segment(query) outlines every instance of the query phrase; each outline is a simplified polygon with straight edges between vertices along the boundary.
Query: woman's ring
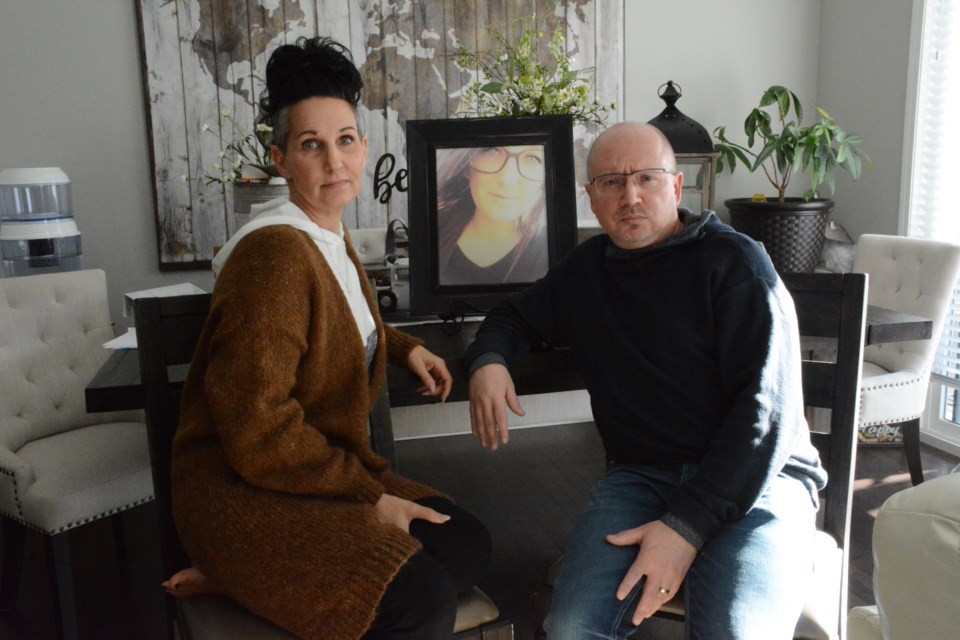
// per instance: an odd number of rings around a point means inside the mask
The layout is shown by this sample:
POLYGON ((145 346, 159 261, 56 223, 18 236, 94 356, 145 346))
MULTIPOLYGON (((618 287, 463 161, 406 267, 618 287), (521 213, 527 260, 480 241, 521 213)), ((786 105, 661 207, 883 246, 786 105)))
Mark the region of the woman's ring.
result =
POLYGON ((659 589, 659 593, 665 595, 669 595, 671 591, 669 588, 661 587, 659 589))

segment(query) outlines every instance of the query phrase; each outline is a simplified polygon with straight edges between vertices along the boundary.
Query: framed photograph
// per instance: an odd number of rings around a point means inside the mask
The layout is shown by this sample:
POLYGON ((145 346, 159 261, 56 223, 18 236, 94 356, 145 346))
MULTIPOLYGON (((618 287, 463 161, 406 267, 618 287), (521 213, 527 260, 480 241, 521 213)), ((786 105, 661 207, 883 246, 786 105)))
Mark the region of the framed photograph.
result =
POLYGON ((407 121, 408 210, 411 314, 460 316, 485 313, 503 298, 532 284, 576 244, 577 222, 572 119, 568 116, 553 116, 418 120, 407 121))

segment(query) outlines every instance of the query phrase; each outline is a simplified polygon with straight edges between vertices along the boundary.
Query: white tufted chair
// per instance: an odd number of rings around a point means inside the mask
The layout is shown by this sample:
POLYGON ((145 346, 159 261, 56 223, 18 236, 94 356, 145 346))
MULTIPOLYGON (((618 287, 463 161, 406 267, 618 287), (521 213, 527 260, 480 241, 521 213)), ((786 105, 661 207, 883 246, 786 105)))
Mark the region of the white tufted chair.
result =
POLYGON ((848 617, 848 640, 940 640, 957 637, 960 626, 960 609, 957 605, 957 590, 960 583, 960 473, 939 477, 899 492, 887 499, 877 514, 873 530, 874 588, 877 605, 853 608, 848 617))
POLYGON ((867 235, 859 238, 853 270, 870 275, 869 304, 933 319, 932 339, 871 345, 865 348, 861 392, 860 427, 900 424, 912 481, 915 485, 924 481, 919 446, 919 418, 924 410, 931 367, 960 270, 960 246, 945 242, 897 236, 867 235))
POLYGON ((0 515, 3 521, 3 574, 0 586, 0 604, 11 608, 15 603, 26 531, 32 530, 44 535, 62 637, 69 639, 78 637, 68 538, 71 529, 154 499, 145 426, 134 412, 89 414, 85 411, 84 388, 110 354, 101 344, 115 336, 109 318, 105 274, 99 269, 0 279, 0 515))

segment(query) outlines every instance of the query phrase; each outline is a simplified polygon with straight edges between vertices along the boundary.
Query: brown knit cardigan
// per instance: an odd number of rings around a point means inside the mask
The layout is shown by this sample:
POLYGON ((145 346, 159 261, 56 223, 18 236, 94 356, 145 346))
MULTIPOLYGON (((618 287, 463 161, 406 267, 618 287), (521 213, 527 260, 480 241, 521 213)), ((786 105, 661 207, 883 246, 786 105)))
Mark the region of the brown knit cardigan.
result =
MULTIPOLYGON (((284 225, 257 230, 239 242, 217 279, 209 315, 185 384, 180 425, 174 444, 172 482, 174 519, 189 556, 217 590, 265 618, 303 638, 358 639, 371 624, 384 591, 403 563, 421 547, 417 541, 399 528, 378 522, 373 506, 383 493, 413 499, 440 494, 390 473, 387 461, 369 449, 368 416, 385 378, 386 358, 403 363, 418 341, 382 324, 368 283, 360 278, 378 327, 379 344, 371 371, 367 366, 364 347, 346 299, 328 263, 306 233, 284 225)), ((359 270, 361 266, 348 242, 348 254, 359 270)))

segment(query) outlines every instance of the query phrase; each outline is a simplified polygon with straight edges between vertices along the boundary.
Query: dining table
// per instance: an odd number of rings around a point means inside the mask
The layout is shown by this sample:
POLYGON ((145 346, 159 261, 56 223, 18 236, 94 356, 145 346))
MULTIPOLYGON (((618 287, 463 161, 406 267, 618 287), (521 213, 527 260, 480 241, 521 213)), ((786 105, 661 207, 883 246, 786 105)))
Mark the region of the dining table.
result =
MULTIPOLYGON (((476 315, 451 321, 434 318, 416 318, 403 314, 394 314, 386 318, 387 322, 424 341, 426 348, 445 359, 453 377, 453 387, 448 401, 467 401, 468 385, 461 357, 473 339, 482 318, 476 315)), ((109 356, 85 389, 86 411, 93 412, 143 409, 143 394, 141 386, 138 355, 136 349, 117 349, 109 356)), ((541 348, 534 350, 515 364, 511 371, 518 396, 580 390, 585 386, 572 352, 568 349, 541 348)), ((933 324, 931 319, 869 305, 866 318, 865 345, 903 341, 931 339, 933 324)), ((392 366, 387 368, 390 405, 396 407, 419 405, 427 401, 419 392, 420 381, 406 369, 392 366)), ((170 371, 171 380, 183 382, 188 368, 183 366, 170 371)))

